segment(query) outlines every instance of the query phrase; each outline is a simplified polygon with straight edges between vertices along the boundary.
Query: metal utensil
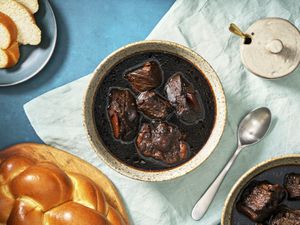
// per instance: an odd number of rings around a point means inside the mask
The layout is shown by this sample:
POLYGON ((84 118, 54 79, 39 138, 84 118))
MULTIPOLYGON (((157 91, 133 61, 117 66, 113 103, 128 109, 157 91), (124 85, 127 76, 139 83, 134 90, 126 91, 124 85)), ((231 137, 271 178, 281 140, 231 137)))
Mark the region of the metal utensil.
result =
POLYGON ((202 197, 198 201, 194 207, 192 211, 192 218, 195 220, 200 220, 204 215, 209 207, 217 192, 224 178, 231 167, 235 161, 242 149, 250 145, 258 143, 265 135, 270 127, 271 121, 271 113, 269 109, 265 107, 263 107, 252 111, 243 118, 240 123, 238 129, 238 146, 236 150, 231 158, 218 176, 215 180, 206 191, 202 197))
POLYGON ((243 32, 241 30, 236 24, 232 23, 231 23, 229 27, 229 30, 233 33, 244 39, 244 44, 250 44, 252 40, 250 35, 243 32))

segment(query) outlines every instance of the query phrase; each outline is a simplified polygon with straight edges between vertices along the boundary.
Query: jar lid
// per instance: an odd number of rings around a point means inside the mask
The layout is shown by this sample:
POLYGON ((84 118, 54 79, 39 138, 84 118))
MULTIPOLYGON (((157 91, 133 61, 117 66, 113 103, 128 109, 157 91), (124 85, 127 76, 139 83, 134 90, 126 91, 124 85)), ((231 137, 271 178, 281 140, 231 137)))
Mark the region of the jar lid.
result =
POLYGON ((241 42, 240 47, 242 61, 246 68, 256 75, 271 79, 274 78, 278 78, 287 75, 296 69, 300 61, 300 34, 297 28, 287 20, 279 18, 266 18, 257 21, 250 26, 245 33, 251 36, 251 40, 247 43, 241 42))

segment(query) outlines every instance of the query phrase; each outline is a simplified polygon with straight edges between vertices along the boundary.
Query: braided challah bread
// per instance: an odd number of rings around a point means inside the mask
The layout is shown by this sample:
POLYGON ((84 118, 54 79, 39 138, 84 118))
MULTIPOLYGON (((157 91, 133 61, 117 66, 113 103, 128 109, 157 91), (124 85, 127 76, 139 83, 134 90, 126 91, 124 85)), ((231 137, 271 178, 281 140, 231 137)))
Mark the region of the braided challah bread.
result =
POLYGON ((128 218, 119 196, 111 182, 100 172, 93 167, 81 160, 67 153, 45 145, 33 144, 21 144, 9 148, 0 152, 0 224, 15 225, 124 225, 128 225, 128 218), (86 175, 92 176, 91 180, 86 175))

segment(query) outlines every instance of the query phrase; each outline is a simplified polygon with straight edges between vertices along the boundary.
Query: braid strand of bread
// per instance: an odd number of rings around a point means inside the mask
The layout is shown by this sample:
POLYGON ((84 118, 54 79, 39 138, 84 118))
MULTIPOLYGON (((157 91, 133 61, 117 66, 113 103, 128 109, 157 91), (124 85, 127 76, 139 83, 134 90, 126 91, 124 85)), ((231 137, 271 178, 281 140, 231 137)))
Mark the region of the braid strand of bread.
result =
POLYGON ((0 151, 0 224, 15 225, 113 225, 127 225, 118 210, 108 203, 105 195, 101 189, 89 178, 79 173, 69 172, 65 171, 51 162, 37 160, 25 154, 2 154, 2 156, 0 151))

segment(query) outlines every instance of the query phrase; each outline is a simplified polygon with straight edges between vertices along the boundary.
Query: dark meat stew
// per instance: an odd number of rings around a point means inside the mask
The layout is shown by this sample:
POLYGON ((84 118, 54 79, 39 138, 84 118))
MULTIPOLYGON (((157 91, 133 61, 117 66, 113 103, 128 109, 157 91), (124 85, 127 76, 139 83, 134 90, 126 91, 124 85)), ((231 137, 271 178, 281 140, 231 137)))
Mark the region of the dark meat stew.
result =
POLYGON ((135 99, 132 94, 129 90, 113 88, 109 94, 109 98, 108 115, 110 120, 113 133, 115 138, 124 141, 132 141, 136 135, 138 129, 139 119, 139 114, 137 110, 135 99))
POLYGON ((260 181, 262 182, 253 181, 244 191, 237 205, 237 209, 242 213, 249 217, 253 221, 258 222, 262 222, 266 220, 277 208, 282 201, 285 195, 285 192, 283 187, 277 184, 272 184, 267 181, 260 181))
POLYGON ((125 74, 124 78, 128 80, 131 85, 132 89, 137 92, 142 92, 151 90, 160 86, 163 78, 162 71, 159 64, 155 61, 153 60, 151 61, 145 62, 142 66, 132 71, 125 74))
POLYGON ((205 111, 200 97, 198 91, 195 90, 192 84, 185 79, 183 73, 175 73, 168 81, 166 84, 165 89, 168 98, 170 102, 176 109, 176 113, 183 122, 190 123, 195 123, 196 121, 203 120, 205 115, 205 111))
POLYGON ((99 136, 102 142, 114 157, 128 165, 142 170, 161 170, 173 168, 191 159, 204 146, 210 135, 215 122, 215 99, 210 85, 200 70, 187 60, 165 52, 144 52, 126 58, 114 66, 109 73, 105 75, 96 93, 94 104, 94 117, 99 136))
POLYGON ((154 91, 145 91, 147 92, 142 92, 137 98, 137 103, 138 109, 151 119, 165 119, 173 110, 173 109, 169 102, 161 96, 154 91))
POLYGON ((288 195, 289 199, 294 200, 300 200, 300 174, 292 173, 290 173, 285 176, 284 185, 288 193, 288 195))
POLYGON ((231 221, 233 225, 278 225, 300 225, 300 203, 299 199, 300 187, 299 183, 300 171, 300 167, 294 166, 280 166, 267 170, 251 179, 245 188, 241 192, 236 201, 236 206, 233 210, 231 221))
POLYGON ((272 217, 269 223, 271 225, 300 225, 300 210, 295 210, 285 207, 283 207, 277 211, 272 217))
POLYGON ((165 122, 160 122, 156 124, 146 124, 148 123, 143 124, 137 138, 136 143, 137 149, 140 154, 145 157, 149 157, 156 160, 160 163, 171 164, 178 163, 183 160, 187 158, 189 149, 188 143, 184 142, 184 137, 179 130, 178 127, 168 124, 165 122))

